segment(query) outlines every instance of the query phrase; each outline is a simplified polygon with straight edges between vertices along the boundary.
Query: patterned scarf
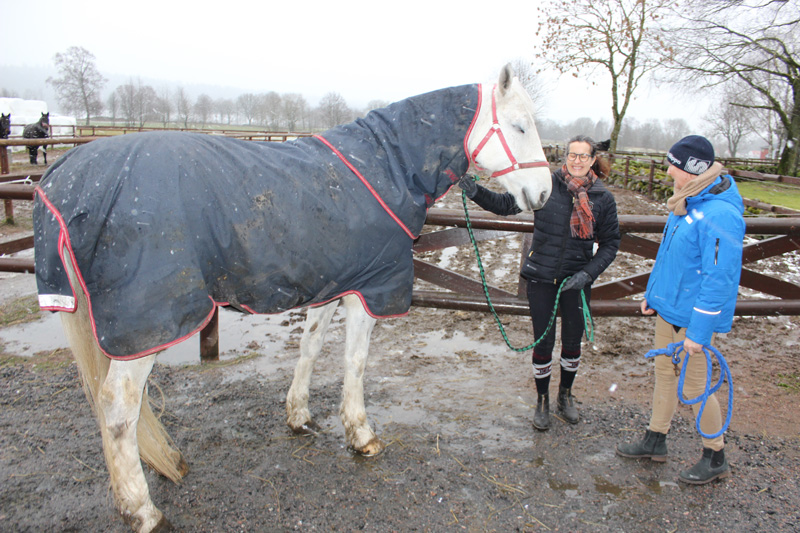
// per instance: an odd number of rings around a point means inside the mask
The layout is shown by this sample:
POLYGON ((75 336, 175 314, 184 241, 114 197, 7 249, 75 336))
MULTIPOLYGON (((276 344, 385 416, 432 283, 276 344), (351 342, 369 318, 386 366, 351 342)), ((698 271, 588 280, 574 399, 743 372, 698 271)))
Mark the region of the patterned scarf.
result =
POLYGON ((595 182, 598 178, 591 168, 585 177, 575 177, 569 174, 566 165, 562 165, 562 169, 563 179, 574 198, 573 205, 573 209, 570 220, 571 230, 571 236, 583 239, 588 239, 593 237, 593 224, 594 220, 587 191, 595 182))

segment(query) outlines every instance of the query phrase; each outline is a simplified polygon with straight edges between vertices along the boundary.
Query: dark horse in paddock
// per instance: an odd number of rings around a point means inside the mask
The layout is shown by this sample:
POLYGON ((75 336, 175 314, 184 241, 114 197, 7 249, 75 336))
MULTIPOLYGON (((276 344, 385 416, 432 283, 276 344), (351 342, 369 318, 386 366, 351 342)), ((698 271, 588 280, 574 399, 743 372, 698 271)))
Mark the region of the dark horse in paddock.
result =
POLYGON ((11 114, 9 113, 8 115, 4 114, 0 114, 0 139, 8 139, 10 133, 11 125, 11 114))
POLYGON ((610 147, 611 139, 608 139, 604 141, 597 142, 596 145, 598 151, 608 151, 610 147))
MULTIPOLYGON (((43 113, 39 121, 25 126, 23 132, 23 138, 27 139, 48 138, 50 137, 49 130, 50 132, 49 112, 47 113, 43 113)), ((38 146, 27 146, 30 157, 30 163, 35 165, 38 164, 38 146)), ((47 158, 46 145, 43 146, 44 164, 47 165, 47 158)))

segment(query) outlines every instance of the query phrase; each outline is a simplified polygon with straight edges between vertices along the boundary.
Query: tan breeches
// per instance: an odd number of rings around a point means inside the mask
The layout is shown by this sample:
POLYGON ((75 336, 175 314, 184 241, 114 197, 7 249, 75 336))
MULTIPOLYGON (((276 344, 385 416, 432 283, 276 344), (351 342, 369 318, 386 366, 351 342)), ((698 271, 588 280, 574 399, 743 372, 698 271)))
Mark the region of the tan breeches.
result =
MULTIPOLYGON (((676 367, 669 356, 661 355, 655 357, 655 384, 653 398, 653 408, 649 429, 655 432, 667 434, 678 403, 677 390, 679 378, 675 371, 676 367)), ((684 399, 692 399, 703 393, 705 388, 707 375, 706 357, 701 354, 689 357, 684 384, 684 399)), ((704 434, 716 434, 722 426, 721 411, 715 394, 709 397, 704 409, 700 426, 704 434)), ((677 333, 671 325, 658 316, 654 348, 659 349, 666 348, 668 344, 685 340, 686 328, 681 328, 677 333)), ((703 438, 703 446, 719 452, 724 446, 724 439, 722 435, 713 439, 703 438)), ((702 404, 698 403, 691 405, 696 418, 702 404)), ((685 351, 680 355, 685 358, 685 351)))

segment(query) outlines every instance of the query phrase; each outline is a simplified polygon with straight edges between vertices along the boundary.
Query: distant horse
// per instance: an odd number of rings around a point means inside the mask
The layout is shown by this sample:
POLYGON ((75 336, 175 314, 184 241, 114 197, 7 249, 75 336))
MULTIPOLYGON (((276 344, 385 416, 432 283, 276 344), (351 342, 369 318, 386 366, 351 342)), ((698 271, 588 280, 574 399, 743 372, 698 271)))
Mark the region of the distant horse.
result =
MULTIPOLYGON (((49 130, 50 132, 49 113, 43 113, 39 121, 25 126, 23 132, 23 138, 28 139, 38 139, 50 137, 49 130)), ((38 164, 38 146, 29 146, 27 147, 30 157, 30 163, 35 165, 38 164)), ((44 164, 47 165, 47 156, 46 145, 43 146, 44 164)))
POLYGON ((596 143, 596 147, 598 151, 608 151, 610 147, 611 141, 611 139, 606 139, 608 140, 598 142, 596 143))
POLYGON ((9 113, 8 115, 0 113, 0 139, 8 139, 10 133, 11 127, 11 114, 9 113))
POLYGON ((406 99, 314 137, 279 143, 262 143, 190 133, 136 133, 95 141, 69 151, 48 170, 38 187, 34 207, 35 258, 40 307, 64 312, 61 317, 86 390, 99 422, 111 484, 119 510, 135 531, 147 532, 169 526, 167 520, 151 501, 140 458, 177 483, 189 469, 151 410, 144 387, 158 351, 192 336, 210 321, 217 306, 230 306, 246 312, 272 313, 310 305, 295 376, 286 401, 288 425, 301 433, 314 428, 308 407, 310 374, 325 331, 341 298, 347 311, 344 386, 340 414, 350 448, 366 456, 378 453, 385 447, 368 424, 364 403, 363 378, 371 332, 377 318, 405 315, 410 307, 413 279, 412 244, 424 226, 427 211, 468 169, 486 178, 497 177, 525 211, 540 209, 550 195, 551 178, 533 118, 535 106, 507 65, 495 86, 469 85, 444 89, 406 99))

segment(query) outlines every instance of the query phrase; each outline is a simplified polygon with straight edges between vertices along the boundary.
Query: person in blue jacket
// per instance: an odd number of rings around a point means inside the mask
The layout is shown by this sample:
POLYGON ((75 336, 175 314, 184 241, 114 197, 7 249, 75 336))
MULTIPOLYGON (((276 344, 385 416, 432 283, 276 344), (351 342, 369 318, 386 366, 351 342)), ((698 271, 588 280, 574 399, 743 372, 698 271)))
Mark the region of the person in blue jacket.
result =
MULTIPOLYGON (((732 177, 721 173, 722 165, 714 161, 714 151, 710 142, 702 136, 690 135, 677 142, 666 155, 669 165, 667 174, 674 180, 674 194, 667 202, 670 213, 641 307, 643 315, 657 314, 654 347, 661 350, 671 343, 682 341, 688 360, 684 388, 685 398, 695 398, 704 392, 707 376, 706 358, 702 350, 703 345, 711 345, 714 334, 731 331, 740 278, 745 227, 743 200, 732 177)), ((645 458, 664 463, 667 456, 666 438, 677 404, 678 369, 667 355, 655 356, 655 382, 651 420, 643 439, 639 442, 618 444, 617 454, 624 457, 645 458)), ((679 480, 692 484, 704 484, 730 475, 730 468, 724 454, 724 439, 722 435, 712 439, 703 437, 703 455, 698 463, 679 474, 679 480)), ((706 403, 700 423, 701 431, 708 436, 719 432, 722 426, 721 409, 713 394, 706 403)), ((701 405, 697 403, 692 406, 696 417, 701 405)))
MULTIPOLYGON (((547 330, 560 288, 559 307, 561 322, 560 380, 557 401, 558 410, 568 423, 577 424, 580 417, 571 392, 581 359, 581 343, 584 332, 583 295, 590 303, 592 283, 615 259, 621 240, 614 196, 601 180, 611 170, 608 161, 597 155, 597 146, 589 136, 580 135, 568 140, 564 164, 552 173, 552 193, 542 209, 535 212, 532 246, 526 255, 520 274, 527 282, 527 294, 535 339, 542 339, 533 349, 532 362, 537 394, 537 406, 533 421, 534 428, 543 432, 551 427, 549 388, 552 366, 552 355, 555 345, 555 327, 547 330)), ((511 193, 500 194, 480 186, 465 175, 458 183, 468 197, 484 209, 503 216, 521 213, 511 193)))

